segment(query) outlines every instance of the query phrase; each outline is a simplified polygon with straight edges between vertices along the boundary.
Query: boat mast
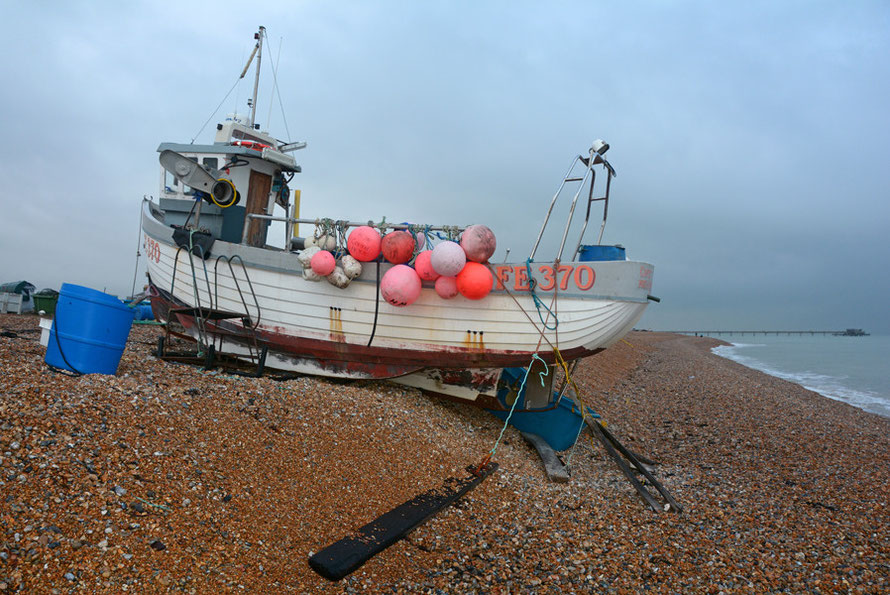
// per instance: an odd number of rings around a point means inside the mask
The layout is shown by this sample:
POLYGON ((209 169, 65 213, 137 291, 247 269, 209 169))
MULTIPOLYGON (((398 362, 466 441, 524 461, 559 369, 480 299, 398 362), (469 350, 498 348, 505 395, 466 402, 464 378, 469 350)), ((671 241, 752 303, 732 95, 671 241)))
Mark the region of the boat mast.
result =
POLYGON ((253 51, 250 56, 239 78, 243 79, 255 56, 257 59, 257 64, 255 76, 255 81, 252 99, 248 102, 251 109, 248 125, 251 129, 254 127, 257 99, 261 63, 262 43, 265 32, 265 26, 260 26, 258 31, 254 37, 257 41, 253 51))

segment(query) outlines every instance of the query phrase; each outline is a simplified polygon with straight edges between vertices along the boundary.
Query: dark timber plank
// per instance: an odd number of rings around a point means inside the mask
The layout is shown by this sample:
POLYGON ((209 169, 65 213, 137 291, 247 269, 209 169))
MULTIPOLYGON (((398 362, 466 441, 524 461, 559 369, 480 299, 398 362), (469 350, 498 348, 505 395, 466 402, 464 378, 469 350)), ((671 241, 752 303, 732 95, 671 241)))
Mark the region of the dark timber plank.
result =
POLYGON ((653 511, 657 512, 661 511, 661 506, 635 476, 630 468, 613 446, 602 430, 602 426, 598 423, 586 420, 593 434, 602 444, 606 451, 643 499, 649 504, 653 511))
POLYGON ((640 460, 639 456, 625 448, 602 424, 596 422, 600 430, 613 445, 622 453, 659 492, 670 505, 675 512, 682 512, 683 508, 651 473, 640 460))
POLYGON ((562 462, 557 456, 555 452, 545 440, 537 434, 525 432, 521 432, 522 437, 537 450, 550 480, 554 482, 565 483, 570 479, 566 469, 562 462))
POLYGON ((473 468, 467 468, 472 474, 466 478, 448 478, 442 487, 436 488, 419 495, 377 518, 354 533, 328 546, 309 558, 309 565, 318 573, 329 580, 336 581, 353 572, 373 557, 404 537, 411 531, 456 501, 478 485, 499 467, 496 463, 489 463, 476 475, 472 475, 473 468))

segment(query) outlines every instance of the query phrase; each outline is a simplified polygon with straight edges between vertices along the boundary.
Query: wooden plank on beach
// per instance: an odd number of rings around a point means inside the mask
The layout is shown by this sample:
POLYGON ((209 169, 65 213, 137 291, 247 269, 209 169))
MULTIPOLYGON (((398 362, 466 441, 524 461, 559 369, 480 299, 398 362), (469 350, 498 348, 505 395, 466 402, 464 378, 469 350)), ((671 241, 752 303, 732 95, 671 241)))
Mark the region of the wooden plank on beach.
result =
POLYGON ((527 432, 520 432, 523 438, 536 449, 544 465, 546 473, 551 481, 560 483, 564 483, 568 482, 570 478, 565 466, 547 442, 539 435, 527 432))
POLYGON ((432 489, 407 501, 362 527, 353 534, 333 543, 309 558, 309 565, 317 572, 327 579, 334 581, 339 580, 356 570, 373 557, 404 537, 411 531, 456 501, 478 485, 499 467, 496 463, 490 462, 474 475, 475 467, 468 468, 469 478, 449 478, 442 487, 432 489))

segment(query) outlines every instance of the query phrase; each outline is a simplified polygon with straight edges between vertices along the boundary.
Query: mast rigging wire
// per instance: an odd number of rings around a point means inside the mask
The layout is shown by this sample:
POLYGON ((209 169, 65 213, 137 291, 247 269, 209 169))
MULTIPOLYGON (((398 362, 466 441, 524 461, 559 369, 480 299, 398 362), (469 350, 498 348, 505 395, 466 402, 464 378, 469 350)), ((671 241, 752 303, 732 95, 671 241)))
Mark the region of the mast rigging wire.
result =
POLYGON ((135 260, 133 281, 130 296, 135 296, 135 287, 138 274, 139 264, 139 259, 141 255, 140 249, 142 232, 142 227, 141 222, 143 205, 148 199, 145 195, 143 198, 143 204, 140 204, 137 232, 137 247, 135 260))
MULTIPOLYGON (((272 64, 274 87, 273 85, 274 93, 278 98, 279 105, 281 110, 282 116, 284 123, 285 131, 287 135, 287 139, 291 140, 289 129, 286 117, 286 114, 280 94, 280 88, 277 79, 277 64, 270 61, 272 64)), ((263 34, 270 45, 272 44, 268 39, 268 35, 264 30, 263 34)), ((280 58, 280 51, 283 41, 279 46, 279 60, 280 58)), ((270 104, 270 119, 271 117, 271 102, 270 104)))
POLYGON ((236 81, 207 119, 202 125, 201 127, 191 140, 190 144, 194 144, 195 140, 201 133, 206 126, 216 114, 232 92, 236 87, 242 78, 240 76, 236 81))
MULTIPOLYGON (((270 104, 266 123, 267 129, 271 129, 271 118, 272 108, 274 104, 275 92, 277 89, 277 79, 274 75, 277 63, 280 63, 280 51, 284 41, 280 38, 278 51, 276 56, 276 60, 270 61, 273 71, 273 78, 274 82, 273 87, 273 92, 270 97, 270 104)), ((271 42, 268 42, 271 50, 271 42)))

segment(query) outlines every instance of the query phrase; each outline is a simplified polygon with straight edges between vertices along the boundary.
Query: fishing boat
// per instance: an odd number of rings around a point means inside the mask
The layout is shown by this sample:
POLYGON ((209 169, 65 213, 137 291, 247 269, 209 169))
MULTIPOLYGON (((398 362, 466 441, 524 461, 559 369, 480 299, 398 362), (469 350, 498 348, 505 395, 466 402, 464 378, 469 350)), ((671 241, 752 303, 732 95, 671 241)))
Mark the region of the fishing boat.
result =
MULTIPOLYGON (((652 299, 653 265, 626 259, 622 246, 601 245, 615 171, 604 155, 610 146, 601 140, 573 158, 550 201, 529 256, 516 262, 490 263, 497 226, 355 222, 337 212, 324 220, 300 218, 300 194, 290 186, 301 169, 293 154, 307 143, 278 139, 254 121, 265 28, 261 27, 243 76, 255 58, 256 79, 248 117, 232 116, 219 124, 211 144, 160 143, 161 184, 158 199, 144 199, 141 226, 151 303, 156 319, 167 322, 168 339, 178 336, 193 339, 201 357, 231 357, 261 369, 354 379, 387 379, 496 410, 553 411, 574 406, 564 387, 554 391, 555 370, 611 346, 632 329, 652 299), (473 269, 473 290, 439 292, 436 271, 419 280, 410 302, 387 295, 387 280, 398 272, 410 276, 418 271, 423 251, 433 260, 440 245, 467 247, 469 233, 484 232, 482 257, 467 252, 465 267, 453 276, 458 287, 463 271, 473 269), (407 261, 391 262, 377 252, 355 259, 352 236, 378 234, 381 242, 397 231, 410 237, 414 245, 407 261), (568 211, 557 253, 542 258, 537 252, 557 206, 568 211), (583 244, 593 206, 602 205, 603 215, 596 244, 583 244), (314 255, 329 252, 336 268, 330 275, 317 273, 314 255), (587 211, 576 240, 568 237, 578 203, 587 211), (284 224, 284 247, 269 245, 271 222, 284 224), (301 224, 313 231, 305 237, 297 236, 301 224)), ((455 219, 469 219, 468 213, 455 213, 455 219)))

